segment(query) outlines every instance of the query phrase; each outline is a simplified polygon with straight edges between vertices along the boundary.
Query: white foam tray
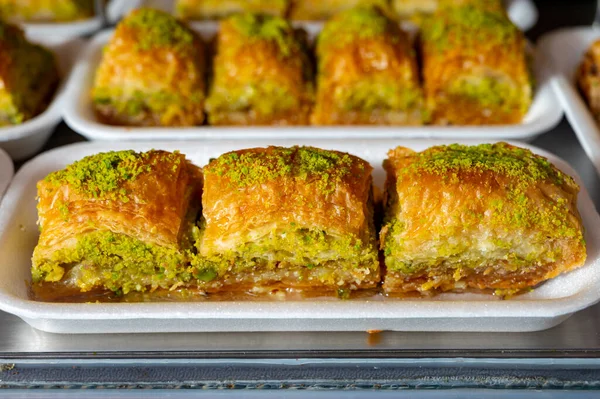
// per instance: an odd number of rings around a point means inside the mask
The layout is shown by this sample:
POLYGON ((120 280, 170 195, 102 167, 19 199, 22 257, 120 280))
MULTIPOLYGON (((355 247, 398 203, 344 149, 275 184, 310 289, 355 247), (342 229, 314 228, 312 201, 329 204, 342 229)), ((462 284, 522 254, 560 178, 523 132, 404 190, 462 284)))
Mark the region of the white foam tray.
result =
POLYGON ((51 37, 30 37, 31 41, 44 45, 55 53, 61 78, 61 82, 51 102, 43 112, 33 118, 18 125, 0 127, 0 148, 4 149, 15 161, 32 156, 41 149, 62 119, 62 112, 65 96, 66 82, 78 53, 84 42, 80 39, 67 39, 50 36, 51 37))
MULTIPOLYGON (((46 331, 62 333, 176 332, 245 331, 356 331, 379 330, 416 331, 531 331, 549 328, 563 321, 573 313, 600 300, 600 218, 585 188, 581 188, 578 205, 586 230, 585 237, 588 247, 588 259, 584 267, 545 283, 530 293, 503 301, 492 296, 477 294, 443 294, 434 298, 396 299, 379 297, 357 301, 321 300, 266 302, 239 302, 64 304, 35 302, 28 299, 28 283, 30 279, 31 255, 38 238, 36 222, 36 182, 48 174, 86 155, 117 149, 147 150, 151 148, 170 150, 180 149, 196 164, 205 165, 210 159, 230 150, 269 145, 272 141, 216 141, 180 143, 82 143, 60 148, 40 155, 22 167, 13 181, 0 207, 0 309, 18 316, 34 327, 46 331)), ((439 142, 420 140, 374 140, 325 141, 295 140, 278 143, 284 145, 305 144, 349 152, 366 159, 374 166, 374 183, 381 187, 385 178, 381 164, 388 150, 400 144, 420 151, 439 142)), ((529 147, 550 159, 555 165, 581 182, 572 168, 563 161, 541 150, 529 147)))
MULTIPOLYGON (((113 24, 122 18, 126 14, 135 8, 143 6, 157 8, 169 12, 173 12, 174 0, 112 0, 107 7, 106 15, 109 22, 113 24)), ((511 19, 521 30, 525 31, 531 28, 537 23, 538 17, 538 11, 533 1, 529 0, 506 0, 507 11, 511 19)))
POLYGON ((2 199, 3 195, 9 184, 13 176, 14 170, 13 163, 11 159, 7 153, 0 148, 0 200, 2 199))
POLYGON ((600 125, 596 122, 587 105, 577 89, 575 81, 575 75, 585 53, 589 47, 596 39, 600 39, 600 29, 592 27, 574 27, 555 31, 547 34, 539 39, 539 50, 545 59, 549 60, 554 76, 551 82, 553 87, 569 121, 573 128, 583 148, 599 173, 600 173, 600 125))
POLYGON ((65 39, 84 36, 92 34, 102 28, 104 24, 104 8, 101 0, 95 0, 95 15, 91 18, 70 22, 45 22, 41 23, 27 22, 20 25, 28 35, 39 37, 61 37, 65 39))
MULTIPOLYGON (((311 126, 293 127, 220 127, 208 126, 186 127, 135 127, 113 126, 101 123, 97 118, 93 110, 91 91, 96 70, 101 60, 103 49, 113 34, 113 30, 105 30, 95 36, 82 53, 68 83, 64 112, 65 121, 74 130, 86 138, 93 140, 183 140, 206 139, 297 139, 316 138, 320 139, 361 138, 423 138, 460 139, 485 138, 529 141, 558 124, 562 117, 562 110, 550 84, 551 72, 547 62, 532 49, 534 60, 534 72, 537 84, 532 105, 523 122, 519 124, 490 126, 431 126, 409 127, 359 126, 315 127, 311 126)), ((218 24, 193 23, 192 27, 205 37, 209 37, 215 34, 218 24)), ((319 30, 320 23, 313 23, 306 25, 313 34, 319 30)))

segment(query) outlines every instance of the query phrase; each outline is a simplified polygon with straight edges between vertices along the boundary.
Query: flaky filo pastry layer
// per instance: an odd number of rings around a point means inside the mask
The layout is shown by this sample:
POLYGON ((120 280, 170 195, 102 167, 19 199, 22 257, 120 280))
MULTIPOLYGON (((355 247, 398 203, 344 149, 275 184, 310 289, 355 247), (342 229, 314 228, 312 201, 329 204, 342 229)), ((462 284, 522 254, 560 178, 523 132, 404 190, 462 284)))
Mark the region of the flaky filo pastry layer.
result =
POLYGON ((368 288, 375 287, 379 281, 379 267, 373 213, 371 166, 366 162, 352 155, 308 147, 269 147, 243 150, 224 154, 205 167, 205 183, 203 195, 203 219, 198 247, 199 252, 198 267, 204 266, 209 273, 214 275, 214 281, 206 287, 211 290, 228 285, 231 289, 274 285, 291 288, 329 290, 368 288))
POLYGON ((131 151, 118 151, 89 156, 49 175, 38 183, 38 207, 40 238, 33 255, 32 275, 34 284, 59 282, 74 291, 109 290, 122 293, 172 287, 178 283, 193 280, 193 270, 189 265, 197 229, 195 223, 199 211, 202 177, 200 169, 188 162, 182 154, 157 151, 138 153, 131 151))
POLYGON ((572 178, 558 170, 546 159, 527 150, 503 143, 472 146, 456 145, 432 147, 420 153, 401 147, 390 151, 384 165, 387 172, 385 203, 385 223, 380 236, 381 248, 385 254, 386 272, 383 287, 385 292, 392 294, 406 294, 412 292, 427 294, 444 291, 473 289, 494 291, 502 296, 525 290, 562 273, 581 266, 586 262, 586 248, 583 233, 583 225, 576 206, 579 188, 572 178))

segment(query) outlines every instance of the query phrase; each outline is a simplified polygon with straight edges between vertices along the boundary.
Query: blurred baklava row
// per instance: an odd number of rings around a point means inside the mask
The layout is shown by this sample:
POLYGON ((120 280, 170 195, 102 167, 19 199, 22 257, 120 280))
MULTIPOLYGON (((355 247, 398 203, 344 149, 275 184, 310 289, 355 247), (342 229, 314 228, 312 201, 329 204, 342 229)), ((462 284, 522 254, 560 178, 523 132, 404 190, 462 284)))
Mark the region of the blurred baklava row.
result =
POLYGON ((527 290, 544 281, 583 265, 587 256, 582 223, 577 207, 578 184, 539 155, 504 143, 471 146, 459 145, 435 146, 418 153, 401 146, 390 151, 383 165, 387 173, 384 200, 384 224, 377 238, 371 165, 364 160, 350 154, 310 147, 275 147, 244 149, 223 154, 200 169, 178 152, 152 151, 141 153, 122 151, 92 155, 51 174, 38 183, 39 241, 33 255, 32 288, 37 299, 58 301, 188 299, 205 297, 228 298, 235 293, 253 296, 287 293, 348 297, 352 293, 380 288, 388 295, 428 295, 448 291, 481 291, 505 297, 527 290))
POLYGON ((95 10, 95 0, 0 0, 0 19, 13 23, 30 22, 68 22, 86 19, 94 16, 95 10))
POLYGON ((433 14, 437 10, 445 7, 463 5, 472 5, 490 7, 503 10, 502 0, 224 0, 177 0, 175 4, 175 13, 177 17, 186 20, 211 20, 224 18, 236 13, 248 12, 253 13, 260 13, 283 17, 288 16, 291 20, 314 21, 327 20, 338 13, 360 5, 375 5, 384 10, 387 15, 393 18, 402 20, 411 19, 419 21, 421 17, 433 14))
POLYGON ((233 15, 222 21, 213 46, 205 46, 201 38, 184 24, 168 14, 150 9, 135 10, 119 24, 105 51, 96 75, 93 96, 96 112, 101 120, 111 124, 137 126, 247 125, 418 125, 429 123, 459 125, 504 124, 519 123, 528 111, 532 96, 532 87, 523 34, 510 22, 502 7, 491 1, 463 0, 460 6, 440 6, 432 18, 424 19, 416 50, 409 35, 378 6, 360 5, 337 14, 326 23, 317 38, 313 58, 304 32, 294 28, 288 20, 273 15, 245 13, 233 15), (210 57, 205 47, 211 47, 214 58, 210 57))

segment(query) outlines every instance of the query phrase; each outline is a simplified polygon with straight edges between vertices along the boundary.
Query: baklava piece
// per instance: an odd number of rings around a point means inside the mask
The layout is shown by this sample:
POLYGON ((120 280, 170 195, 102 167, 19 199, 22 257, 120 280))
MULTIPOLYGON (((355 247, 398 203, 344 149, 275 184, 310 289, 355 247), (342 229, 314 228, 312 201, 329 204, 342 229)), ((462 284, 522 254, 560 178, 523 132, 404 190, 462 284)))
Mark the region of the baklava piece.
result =
POLYGON ((310 111, 313 100, 312 69, 303 38, 300 33, 294 30, 288 21, 278 17, 250 14, 239 14, 222 21, 217 41, 217 54, 214 61, 214 75, 206 108, 210 124, 216 125, 308 125, 310 111))
POLYGON ((359 5, 375 5, 391 14, 391 8, 389 4, 389 0, 292 0, 290 12, 290 18, 294 20, 311 21, 317 21, 326 20, 341 12, 345 11, 359 5))
POLYGON ((422 125, 425 115, 415 53, 407 34, 400 29, 397 23, 386 17, 378 7, 360 6, 339 14, 325 24, 324 28, 318 38, 317 47, 318 72, 317 79, 317 98, 311 122, 316 125, 360 125, 373 124, 396 125, 422 125))
POLYGON ((532 82, 526 52, 526 42, 523 35, 502 10, 497 11, 484 7, 467 5, 440 9, 433 17, 426 20, 420 36, 422 63, 422 71, 426 101, 432 115, 433 122, 437 124, 464 125, 508 124, 521 123, 529 108, 532 100, 532 82))
POLYGON ((202 124, 204 119, 205 81, 205 53, 203 42, 193 31, 170 15, 157 10, 143 8, 134 11, 119 23, 112 38, 104 51, 102 60, 96 74, 92 95, 96 113, 101 121, 108 124, 132 126, 190 126, 202 124))
POLYGON ((94 0, 0 0, 0 18, 3 20, 17 23, 24 22, 68 22, 90 18, 94 16, 94 0))
POLYGON ((197 247, 200 255, 194 263, 198 270, 205 270, 207 293, 222 290, 264 293, 279 289, 297 290, 307 293, 337 293, 344 296, 354 290, 376 287, 380 279, 373 211, 371 165, 353 155, 307 147, 270 147, 243 150, 227 153, 212 161, 204 168, 203 215, 200 237, 197 247))
POLYGON ((183 154, 152 150, 143 154, 130 151, 108 152, 87 157, 49 175, 38 183, 38 207, 40 238, 33 255, 32 278, 34 291, 47 292, 43 297, 61 300, 61 295, 76 296, 83 292, 90 294, 112 292, 116 295, 175 288, 194 284, 195 274, 190 262, 198 229, 195 222, 201 205, 202 171, 188 162, 183 154))
POLYGON ((400 147, 390 151, 384 164, 387 174, 385 200, 385 222, 380 236, 381 248, 384 252, 386 269, 383 286, 385 293, 403 295, 411 293, 430 294, 446 291, 481 290, 503 296, 518 293, 531 288, 544 281, 585 264, 586 252, 582 222, 576 206, 579 188, 572 178, 558 170, 546 159, 527 150, 504 143, 473 146, 455 145, 433 147, 419 153, 400 147))
POLYGON ((22 30, 10 24, 0 22, 0 126, 19 124, 39 114, 47 107, 53 96, 59 80, 59 73, 54 54, 45 48, 27 41, 22 30))
POLYGON ((576 73, 576 81, 578 88, 596 120, 600 120, 600 40, 593 42, 586 53, 576 73))
POLYGON ((176 4, 176 15, 182 19, 193 20, 211 20, 224 18, 234 14, 246 12, 265 14, 284 17, 289 5, 289 0, 178 0, 176 4))

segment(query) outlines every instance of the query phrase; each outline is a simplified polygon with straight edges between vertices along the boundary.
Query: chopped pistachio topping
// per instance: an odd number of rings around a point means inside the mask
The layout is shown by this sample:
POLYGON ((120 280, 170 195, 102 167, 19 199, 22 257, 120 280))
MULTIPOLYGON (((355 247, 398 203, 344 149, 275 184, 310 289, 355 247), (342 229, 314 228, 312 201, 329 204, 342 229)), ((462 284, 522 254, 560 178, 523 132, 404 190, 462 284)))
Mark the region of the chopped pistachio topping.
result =
POLYGON ((128 151, 114 151, 88 156, 68 166, 64 169, 50 174, 44 180, 56 186, 67 184, 81 194, 94 198, 127 201, 127 193, 123 187, 125 182, 134 180, 143 173, 151 171, 152 165, 147 162, 153 154, 158 158, 153 161, 153 165, 160 160, 168 160, 176 165, 181 162, 177 153, 159 152, 152 151, 144 153, 137 153, 129 149, 128 151))
POLYGON ((309 177, 314 180, 320 190, 326 194, 333 192, 338 181, 350 173, 353 161, 350 155, 309 147, 294 147, 290 148, 270 147, 264 151, 258 152, 233 152, 225 154, 210 163, 205 170, 206 175, 213 173, 226 178, 234 185, 244 187, 262 183, 276 178, 285 176, 296 177, 305 180, 309 177))
POLYGON ((274 41, 278 46, 281 52, 284 56, 288 56, 292 53, 293 49, 298 47, 293 28, 289 22, 282 18, 274 16, 248 13, 236 14, 229 18, 229 22, 240 32, 244 35, 250 38, 254 38, 262 40, 274 41))
POLYGON ((512 146, 506 143, 497 143, 472 146, 456 144, 432 147, 425 151, 410 156, 415 159, 409 167, 399 171, 399 178, 408 173, 416 171, 429 173, 441 176, 449 176, 454 172, 462 171, 474 173, 492 172, 510 177, 515 180, 517 185, 530 185, 540 181, 549 180, 560 185, 566 181, 574 185, 573 179, 556 168, 545 158, 534 154, 530 150, 512 146))
POLYGON ((382 35, 388 31, 394 22, 387 18, 379 8, 375 6, 361 5, 338 14, 326 23, 318 39, 318 45, 331 45, 342 46, 350 43, 357 39, 366 39, 376 37, 382 35))
POLYGON ((137 35, 139 50, 150 50, 154 48, 167 47, 172 47, 179 49, 193 44, 194 40, 194 33, 170 14, 157 10, 149 8, 143 8, 133 11, 121 24, 140 31, 137 35))
POLYGON ((423 27, 422 34, 425 41, 432 43, 434 47, 441 51, 458 44, 469 47, 477 43, 488 43, 492 45, 501 44, 520 34, 518 29, 503 12, 496 12, 471 5, 446 8, 427 20, 423 27))

